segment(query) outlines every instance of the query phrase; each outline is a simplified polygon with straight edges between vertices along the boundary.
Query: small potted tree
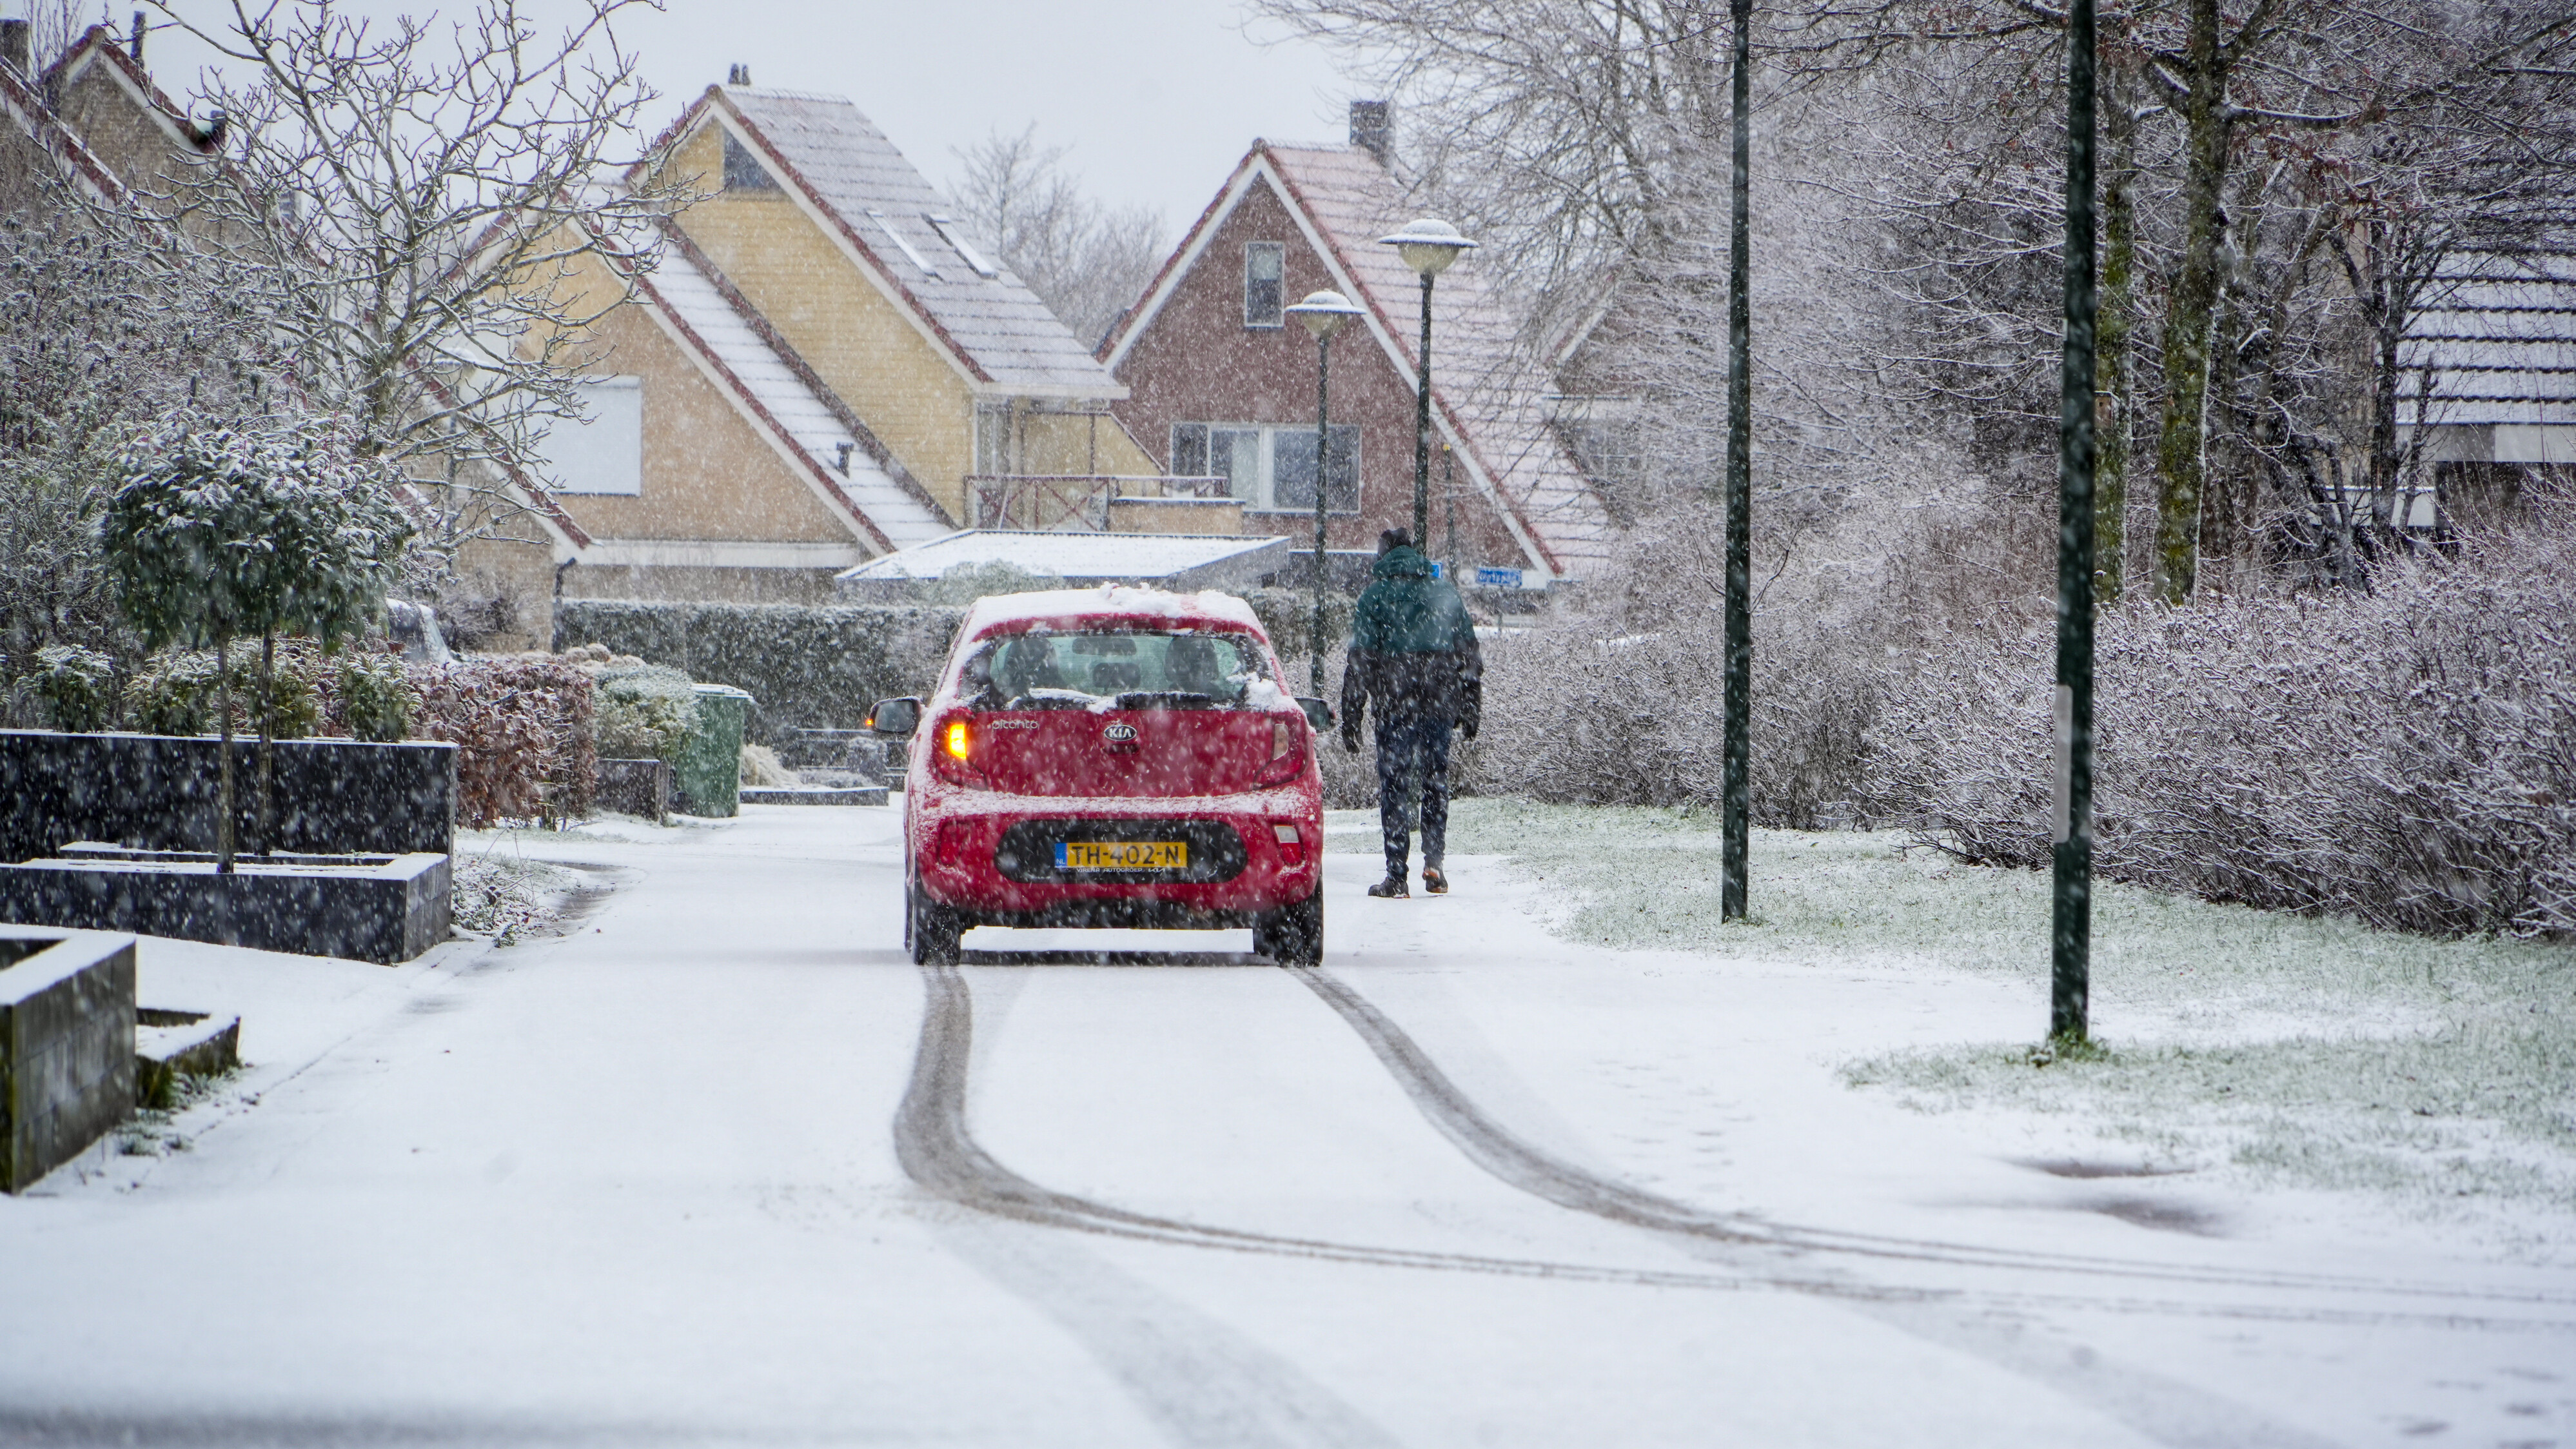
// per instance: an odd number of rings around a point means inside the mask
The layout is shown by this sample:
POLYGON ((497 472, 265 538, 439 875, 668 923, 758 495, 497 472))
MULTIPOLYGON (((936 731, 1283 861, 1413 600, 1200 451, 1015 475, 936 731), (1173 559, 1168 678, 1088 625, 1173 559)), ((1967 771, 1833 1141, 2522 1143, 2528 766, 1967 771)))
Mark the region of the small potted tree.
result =
MULTIPOLYGON (((231 648, 236 639, 261 638, 261 698, 273 694, 274 640, 279 633, 312 633, 328 644, 359 627, 381 607, 386 582, 410 529, 390 499, 382 465, 355 456, 334 419, 283 422, 268 428, 216 425, 185 415, 134 440, 124 453, 125 479, 109 502, 102 525, 105 553, 123 611, 148 645, 211 648, 219 659, 217 872, 233 873, 235 804, 231 648)), ((272 721, 264 708, 261 717, 262 822, 267 835, 272 721)))

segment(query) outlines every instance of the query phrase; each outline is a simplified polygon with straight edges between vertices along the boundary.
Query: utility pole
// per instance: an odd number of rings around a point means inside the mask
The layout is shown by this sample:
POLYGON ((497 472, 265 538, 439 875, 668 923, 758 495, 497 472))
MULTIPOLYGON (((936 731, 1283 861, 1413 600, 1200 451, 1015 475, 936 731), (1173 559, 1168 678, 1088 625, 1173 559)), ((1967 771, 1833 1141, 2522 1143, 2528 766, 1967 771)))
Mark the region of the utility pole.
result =
POLYGON ((1750 545, 1751 454, 1749 264, 1749 81, 1751 0, 1732 0, 1734 39, 1732 90, 1733 109, 1730 265, 1730 334, 1729 439, 1726 486, 1725 711, 1721 920, 1742 920, 1747 912, 1749 868, 1749 729, 1751 652, 1750 545))
POLYGON ((2096 321, 2094 176, 2096 35, 2094 0, 2070 0, 2068 33, 2068 134, 2064 259, 2064 328, 2060 444, 2060 516, 2056 662, 2053 848, 2051 1041, 2080 1045, 2088 1036, 2094 620, 2095 327, 2096 321))

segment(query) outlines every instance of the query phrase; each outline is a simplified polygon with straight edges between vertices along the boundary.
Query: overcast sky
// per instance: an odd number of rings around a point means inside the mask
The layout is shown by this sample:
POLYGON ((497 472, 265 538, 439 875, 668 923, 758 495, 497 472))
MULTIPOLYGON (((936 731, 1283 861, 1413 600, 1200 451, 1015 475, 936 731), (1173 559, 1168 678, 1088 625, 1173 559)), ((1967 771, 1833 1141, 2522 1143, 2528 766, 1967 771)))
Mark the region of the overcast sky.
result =
MULTIPOLYGON (((922 171, 943 187, 955 170, 953 152, 998 129, 1012 134, 1034 121, 1041 141, 1071 148, 1067 161, 1100 200, 1115 205, 1144 204, 1163 214, 1168 236, 1189 225, 1254 138, 1341 140, 1350 90, 1321 50, 1305 43, 1260 44, 1263 31, 1246 32, 1237 0, 1122 0, 1089 4, 1054 0, 793 0, 667 0, 666 12, 632 11, 618 31, 662 97, 650 116, 655 132, 734 62, 749 65, 754 85, 847 96, 876 122, 922 171)), ((147 56, 167 90, 185 92, 201 55, 177 35, 155 34, 147 56)), ((343 12, 421 15, 441 8, 443 0, 343 0, 343 12)), ((523 14, 562 14, 564 0, 522 0, 523 14)), ((209 3, 184 7, 212 19, 230 8, 209 3)), ((120 18, 134 7, 130 0, 114 0, 120 18)))

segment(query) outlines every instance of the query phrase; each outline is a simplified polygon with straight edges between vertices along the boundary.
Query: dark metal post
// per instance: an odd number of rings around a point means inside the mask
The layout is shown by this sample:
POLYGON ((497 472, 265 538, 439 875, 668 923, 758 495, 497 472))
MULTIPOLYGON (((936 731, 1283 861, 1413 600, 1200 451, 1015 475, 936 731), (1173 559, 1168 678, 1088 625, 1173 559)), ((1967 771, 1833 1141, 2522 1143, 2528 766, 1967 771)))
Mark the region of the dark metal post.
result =
POLYGON ((1416 546, 1428 550, 1427 527, 1428 464, 1432 432, 1430 395, 1431 339, 1431 315, 1434 274, 1427 271, 1421 274, 1421 311, 1417 398, 1417 439, 1414 478, 1413 540, 1416 546))
POLYGON ((2055 705, 2054 869, 2050 1038, 2080 1044, 2088 1033, 2094 608, 2095 336, 2096 323, 2094 173, 2095 113, 2095 0, 2072 0, 2069 11, 2069 90, 2064 269, 2065 318, 2061 415, 2059 579, 2055 705))
POLYGON ((1318 334, 1318 375, 1317 472, 1315 483, 1314 615, 1311 636, 1311 692, 1316 698, 1326 696, 1324 653, 1326 644, 1327 519, 1328 443, 1327 405, 1330 333, 1318 334))
POLYGON ((1750 545, 1751 459, 1749 263, 1749 80, 1751 0, 1731 0, 1734 29, 1732 217, 1730 243, 1730 334, 1729 439, 1726 488, 1725 698, 1722 920, 1741 920, 1747 912, 1749 888, 1749 729, 1751 648, 1750 545))

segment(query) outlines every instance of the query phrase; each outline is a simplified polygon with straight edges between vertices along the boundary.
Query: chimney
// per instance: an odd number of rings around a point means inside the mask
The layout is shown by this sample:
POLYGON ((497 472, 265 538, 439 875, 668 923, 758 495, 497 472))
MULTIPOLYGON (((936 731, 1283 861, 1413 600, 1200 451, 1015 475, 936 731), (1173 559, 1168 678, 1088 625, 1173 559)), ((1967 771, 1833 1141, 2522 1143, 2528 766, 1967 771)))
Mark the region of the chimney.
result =
POLYGON ((736 63, 730 66, 727 84, 733 86, 748 87, 752 84, 748 64, 736 63))
POLYGON ((129 53, 132 60, 139 66, 144 61, 144 45, 147 27, 145 11, 137 9, 132 16, 132 26, 129 53))
POLYGON ((0 63, 5 63, 12 67, 23 77, 32 77, 31 21, 21 15, 0 19, 0 63))
POLYGON ((1349 103, 1349 144, 1368 150, 1382 165, 1391 167, 1393 134, 1391 103, 1385 100, 1355 100, 1349 103))

